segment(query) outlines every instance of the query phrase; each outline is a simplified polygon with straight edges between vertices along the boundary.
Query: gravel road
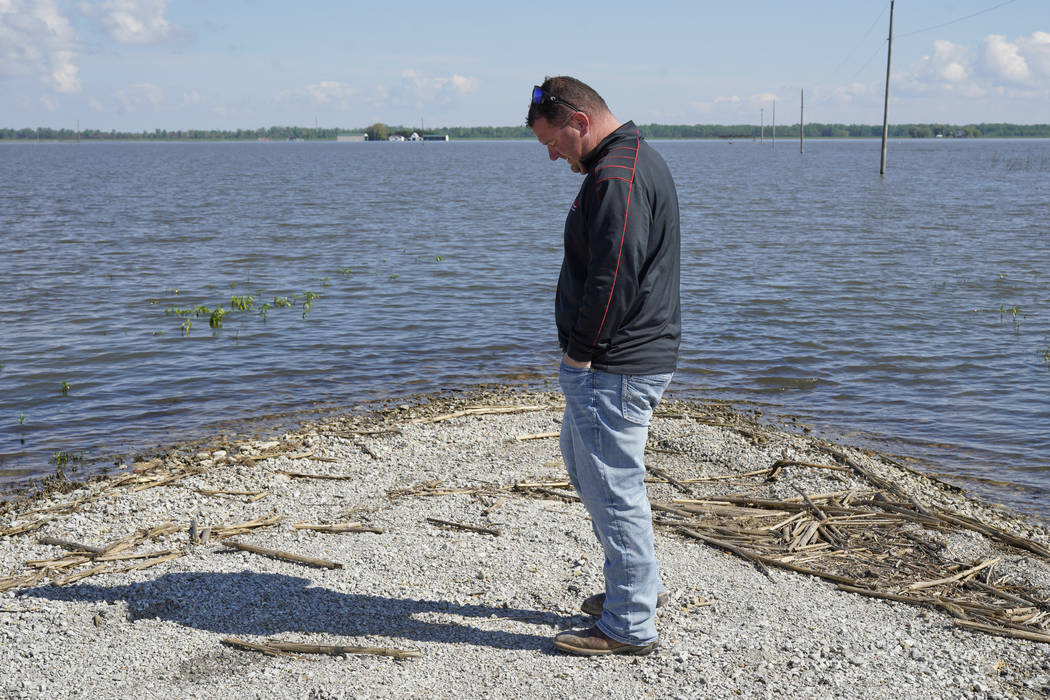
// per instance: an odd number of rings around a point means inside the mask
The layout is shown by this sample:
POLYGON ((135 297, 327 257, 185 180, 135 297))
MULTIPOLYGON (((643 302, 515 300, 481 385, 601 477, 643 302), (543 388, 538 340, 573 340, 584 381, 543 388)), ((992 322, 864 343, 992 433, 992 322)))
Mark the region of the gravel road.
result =
MULTIPOLYGON (((590 623, 577 606, 601 587, 601 555, 581 505, 556 486, 515 490, 515 483, 556 484, 565 479, 556 436, 562 415, 557 394, 496 391, 430 398, 323 420, 270 440, 221 441, 169 451, 72 490, 59 489, 0 512, 0 604, 0 697, 181 698, 564 698, 1045 698, 1050 692, 1050 645, 961 629, 945 611, 844 592, 832 581, 755 563, 666 527, 658 527, 656 544, 671 602, 659 611, 660 649, 648 657, 577 658, 559 653, 550 643, 556 632, 590 623), (233 645, 231 638, 257 643, 273 640, 407 653, 407 658, 372 653, 268 654, 233 645), (328 562, 301 563, 231 548, 229 540, 328 562), (346 533, 306 528, 343 524, 346 533), (74 543, 93 549, 76 558, 74 543)), ((655 475, 670 476, 679 486, 654 477, 649 494, 655 504, 749 492, 776 499, 871 487, 854 472, 835 468, 825 444, 801 431, 763 425, 742 411, 697 403, 668 402, 652 423, 649 461, 655 475), (779 462, 788 463, 774 481, 749 475, 779 462)), ((840 455, 927 505, 979 519, 1046 547, 1050 540, 1044 525, 987 505, 879 455, 834 445, 840 455)), ((944 534, 941 553, 966 566, 998 556, 994 569, 1040 600, 1050 599, 1050 563, 1044 556, 1001 546, 970 530, 944 534)))

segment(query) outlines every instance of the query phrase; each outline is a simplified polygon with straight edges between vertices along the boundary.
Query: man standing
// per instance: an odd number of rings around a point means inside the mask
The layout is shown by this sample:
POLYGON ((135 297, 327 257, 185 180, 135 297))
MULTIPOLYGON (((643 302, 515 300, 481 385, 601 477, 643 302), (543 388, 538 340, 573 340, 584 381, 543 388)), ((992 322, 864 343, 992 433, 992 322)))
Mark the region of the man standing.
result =
POLYGON ((564 231, 564 255, 556 296, 556 319, 563 356, 558 379, 567 402, 561 432, 561 450, 571 481, 591 517, 593 529, 604 550, 605 591, 583 601, 582 610, 599 618, 593 628, 556 635, 555 647, 579 655, 646 654, 656 648, 655 608, 666 601, 654 548, 652 520, 645 484, 644 452, 650 419, 676 367, 681 331, 679 292, 680 262, 679 207, 674 183, 664 160, 646 143, 632 121, 621 125, 595 90, 572 77, 555 77, 534 88, 526 122, 553 160, 566 159, 572 170, 587 176, 567 216, 564 231))

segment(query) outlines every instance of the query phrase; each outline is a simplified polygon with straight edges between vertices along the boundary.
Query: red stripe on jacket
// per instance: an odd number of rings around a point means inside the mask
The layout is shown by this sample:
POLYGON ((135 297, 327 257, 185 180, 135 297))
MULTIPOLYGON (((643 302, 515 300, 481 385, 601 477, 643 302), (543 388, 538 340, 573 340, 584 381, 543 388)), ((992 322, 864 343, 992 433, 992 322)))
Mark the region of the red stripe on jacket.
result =
MULTIPOLYGON (((611 179, 618 179, 629 182, 623 225, 615 269, 609 296, 597 333, 591 345, 591 351, 596 347, 610 308, 615 290, 625 239, 632 192, 638 155, 640 151, 640 133, 637 140, 630 169, 631 171, 630 178, 611 176, 595 182, 596 189, 599 183, 611 179)), ((627 169, 626 166, 603 166, 595 169, 598 170, 607 167, 615 167, 627 169)), ((614 150, 626 150, 623 148, 614 150)))

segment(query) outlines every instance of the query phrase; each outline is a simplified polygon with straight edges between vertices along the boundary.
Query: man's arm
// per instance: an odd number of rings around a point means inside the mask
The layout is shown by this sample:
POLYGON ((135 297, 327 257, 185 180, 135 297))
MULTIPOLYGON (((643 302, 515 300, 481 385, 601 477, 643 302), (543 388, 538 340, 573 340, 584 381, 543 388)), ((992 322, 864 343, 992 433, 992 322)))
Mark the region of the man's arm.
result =
POLYGON ((629 178, 633 170, 617 168, 597 184, 595 198, 588 203, 593 209, 587 216, 590 255, 583 297, 569 340, 566 355, 580 366, 588 362, 603 343, 607 343, 620 325, 624 315, 633 304, 637 294, 639 273, 644 262, 648 241, 650 214, 643 198, 637 195, 629 178))

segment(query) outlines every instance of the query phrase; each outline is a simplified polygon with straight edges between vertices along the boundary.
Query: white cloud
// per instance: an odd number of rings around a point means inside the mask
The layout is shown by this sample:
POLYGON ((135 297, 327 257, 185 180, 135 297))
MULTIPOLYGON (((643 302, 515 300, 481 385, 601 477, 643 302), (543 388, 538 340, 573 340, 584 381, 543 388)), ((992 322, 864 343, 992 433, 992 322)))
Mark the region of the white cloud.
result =
POLYGON ((478 91, 480 87, 480 81, 475 78, 466 77, 454 74, 450 80, 450 84, 453 90, 462 95, 467 95, 478 91))
POLYGON ((968 65, 968 50, 965 46, 955 44, 945 40, 935 40, 933 55, 928 57, 930 70, 941 80, 951 83, 962 83, 968 79, 970 72, 968 65))
POLYGON ((168 0, 106 0, 93 7, 85 3, 80 4, 81 11, 88 16, 101 15, 101 22, 111 37, 119 43, 144 45, 156 43, 168 38, 176 28, 164 16, 168 0))
POLYGON ((336 81, 322 81, 319 83, 310 85, 305 88, 305 94, 311 98, 311 100, 317 104, 325 104, 332 103, 345 105, 348 101, 357 91, 353 86, 336 81))
POLYGON ((932 52, 924 57, 903 76, 905 88, 917 92, 924 92, 934 89, 951 89, 955 86, 962 86, 972 77, 972 52, 966 45, 958 44, 945 40, 934 40, 932 52))
POLYGON ((347 109, 350 103, 351 98, 358 94, 357 88, 348 84, 337 81, 326 81, 311 84, 299 89, 285 92, 278 95, 277 100, 284 103, 306 103, 314 105, 334 105, 342 109, 347 109))
POLYGON ((1035 78, 1046 81, 1050 79, 1050 33, 1036 31, 1029 37, 1023 37, 1017 42, 1020 53, 1024 56, 1035 78))
POLYGON ((716 104, 723 103, 739 104, 743 100, 738 96, 734 95, 732 96, 724 96, 716 97, 714 101, 716 104))
POLYGON ((79 92, 81 88, 78 76, 79 68, 74 62, 75 54, 71 51, 55 51, 51 58, 51 65, 50 82, 56 91, 64 93, 72 93, 79 92))
POLYGON ((61 13, 55 0, 0 0, 0 77, 37 76, 47 85, 57 92, 68 93, 79 92, 81 88, 75 61, 78 38, 68 19, 61 13))
POLYGON ((416 69, 405 69, 401 75, 401 85, 391 93, 395 103, 410 104, 419 107, 432 102, 447 104, 460 97, 476 92, 481 84, 478 79, 455 74, 450 77, 428 75, 416 69))
POLYGON ((982 43, 982 56, 984 67, 994 76, 1013 83, 1025 83, 1031 75, 1027 62, 1021 53, 1018 45, 1007 41, 1004 36, 992 34, 986 37, 982 43))
POLYGON ((156 106, 162 103, 164 98, 164 92, 158 85, 146 83, 131 86, 117 91, 114 95, 118 103, 119 109, 122 113, 132 112, 142 106, 156 106))

